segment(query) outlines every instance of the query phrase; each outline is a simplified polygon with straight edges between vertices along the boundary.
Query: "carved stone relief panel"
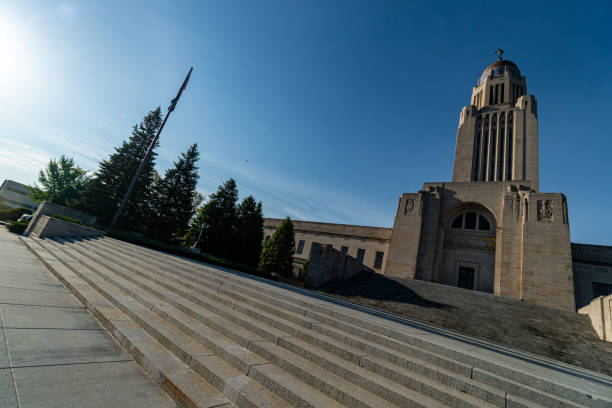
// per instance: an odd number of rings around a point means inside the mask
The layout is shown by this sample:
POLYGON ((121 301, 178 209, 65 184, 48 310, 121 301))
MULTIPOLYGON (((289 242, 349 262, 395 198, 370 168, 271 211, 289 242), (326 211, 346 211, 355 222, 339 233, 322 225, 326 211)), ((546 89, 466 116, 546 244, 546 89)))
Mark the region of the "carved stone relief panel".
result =
POLYGON ((415 203, 413 198, 408 198, 405 203, 404 214, 404 215, 408 214, 412 214, 414 211, 414 209, 415 203))
POLYGON ((553 216, 553 200, 537 200, 537 217, 539 221, 551 221, 553 216))

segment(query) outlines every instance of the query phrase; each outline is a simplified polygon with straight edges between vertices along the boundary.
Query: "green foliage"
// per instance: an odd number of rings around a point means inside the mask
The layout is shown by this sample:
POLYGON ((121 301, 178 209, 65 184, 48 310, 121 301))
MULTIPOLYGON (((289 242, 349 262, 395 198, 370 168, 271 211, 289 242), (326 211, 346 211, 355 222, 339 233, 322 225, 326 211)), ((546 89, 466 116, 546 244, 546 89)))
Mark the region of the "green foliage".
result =
POLYGON ((293 224, 288 216, 280 225, 270 239, 265 243, 263 251, 261 255, 259 266, 269 272, 276 272, 284 276, 290 275, 292 268, 293 255, 295 252, 295 238, 293 224))
POLYGON ((0 220, 11 220, 16 221, 21 215, 26 214, 32 214, 32 210, 25 208, 13 208, 8 206, 1 202, 0 203, 0 220))
POLYGON ((6 228, 11 232, 18 234, 23 234, 29 223, 29 221, 23 221, 19 222, 10 220, 6 224, 6 228))
POLYGON ((257 203, 253 196, 248 196, 237 206, 236 235, 233 244, 232 259, 247 265, 257 266, 262 248, 263 234, 263 212, 261 202, 257 203))
POLYGON ((200 207, 191 221, 183 240, 184 245, 193 246, 200 233, 202 224, 206 222, 206 227, 203 233, 198 248, 207 253, 254 267, 258 264, 263 236, 263 212, 261 202, 257 202, 251 195, 247 197, 237 206, 238 192, 234 179, 230 179, 220 187, 217 192, 210 196, 209 201, 200 207))
POLYGON ((59 214, 55 214, 51 216, 54 218, 55 218, 69 222, 73 223, 92 228, 94 226, 85 223, 81 221, 64 215, 59 214))
POLYGON ((231 259, 233 240, 235 236, 237 215, 236 214, 236 205, 238 198, 238 192, 235 181, 231 178, 226 182, 220 186, 217 192, 211 195, 209 201, 198 209, 197 214, 192 221, 184 238, 184 242, 191 245, 196 241, 201 229, 202 223, 206 223, 206 228, 203 233, 202 238, 198 246, 202 251, 219 257, 231 259))
POLYGON ((40 171, 38 179, 40 186, 35 183, 30 188, 30 195, 33 200, 38 202, 45 201, 61 205, 70 206, 80 199, 82 193, 88 180, 88 177, 85 170, 77 166, 72 158, 61 155, 59 160, 51 159, 46 168, 40 171))
POLYGON ((181 256, 210 264, 228 268, 239 271, 269 279, 275 279, 270 274, 265 271, 255 268, 206 254, 200 253, 196 253, 187 248, 181 246, 162 242, 124 231, 118 230, 109 230, 105 231, 105 236, 164 252, 181 256))
POLYGON ((310 259, 309 259, 303 264, 298 277, 299 281, 304 282, 305 282, 308 273, 308 269, 310 264, 310 259))
MULTIPOLYGON (((140 124, 133 126, 131 137, 112 153, 107 160, 103 160, 93 179, 87 185, 81 201, 77 208, 97 216, 100 224, 108 225, 119 206, 142 160, 162 121, 161 112, 159 107, 146 115, 140 124)), ((154 167, 156 154, 154 150, 146 163, 122 215, 118 221, 117 227, 132 229, 142 233, 146 232, 146 225, 150 224, 152 210, 151 205, 153 191, 152 187, 155 173, 154 167)))
POLYGON ((157 181, 154 186, 153 203, 154 219, 149 228, 149 235, 153 238, 166 242, 178 243, 186 233, 191 219, 197 206, 201 201, 201 196, 196 190, 197 181, 199 177, 196 164, 199 158, 197 144, 193 144, 186 152, 182 153, 178 161, 174 163, 174 167, 166 171, 164 178, 157 181))

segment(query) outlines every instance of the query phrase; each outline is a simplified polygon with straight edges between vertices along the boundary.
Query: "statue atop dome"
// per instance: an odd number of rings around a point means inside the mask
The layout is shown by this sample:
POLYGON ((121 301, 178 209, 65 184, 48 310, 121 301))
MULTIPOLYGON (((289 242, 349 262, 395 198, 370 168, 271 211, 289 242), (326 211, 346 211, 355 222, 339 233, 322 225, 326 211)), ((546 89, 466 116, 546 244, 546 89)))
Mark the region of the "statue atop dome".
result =
POLYGON ((498 61, 502 61, 504 52, 504 50, 500 48, 498 48, 494 53, 498 55, 497 59, 498 61))

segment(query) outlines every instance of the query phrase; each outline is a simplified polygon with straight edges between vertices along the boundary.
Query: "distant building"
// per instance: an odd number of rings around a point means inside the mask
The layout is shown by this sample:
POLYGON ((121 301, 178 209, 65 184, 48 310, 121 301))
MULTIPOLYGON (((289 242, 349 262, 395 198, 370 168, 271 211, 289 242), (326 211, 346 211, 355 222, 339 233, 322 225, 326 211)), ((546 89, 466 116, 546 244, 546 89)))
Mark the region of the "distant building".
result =
POLYGON ((0 186, 0 201, 8 206, 15 208, 27 208, 35 211, 38 205, 32 200, 30 200, 28 186, 11 180, 4 180, 0 186))
MULTIPOLYGON (((536 97, 527 93, 526 78, 512 61, 500 59, 486 68, 472 90, 471 103, 460 112, 452 182, 426 183, 418 193, 405 193, 400 196, 393 228, 382 228, 295 221, 297 260, 307 259, 312 243, 330 244, 383 274, 394 277, 425 280, 519 299, 539 305, 570 310, 610 291, 612 276, 611 250, 598 249, 607 262, 586 260, 595 249, 575 246, 574 253, 582 255, 580 267, 573 265, 566 196, 559 193, 543 193, 539 191, 538 115, 536 97)), ((280 221, 275 219, 265 219, 264 233, 270 236, 280 221)))

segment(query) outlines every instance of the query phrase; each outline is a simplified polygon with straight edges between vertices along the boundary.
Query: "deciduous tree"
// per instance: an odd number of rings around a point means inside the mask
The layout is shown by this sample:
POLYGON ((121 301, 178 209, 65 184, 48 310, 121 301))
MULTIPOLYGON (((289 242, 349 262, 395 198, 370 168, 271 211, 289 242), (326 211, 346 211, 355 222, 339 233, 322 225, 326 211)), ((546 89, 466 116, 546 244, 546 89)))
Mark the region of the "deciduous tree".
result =
POLYGON ((59 160, 51 159, 45 169, 40 170, 38 179, 40 186, 35 183, 30 188, 30 195, 34 201, 47 201, 66 206, 70 206, 79 200, 83 191, 88 178, 86 171, 75 164, 74 159, 61 155, 59 160))

